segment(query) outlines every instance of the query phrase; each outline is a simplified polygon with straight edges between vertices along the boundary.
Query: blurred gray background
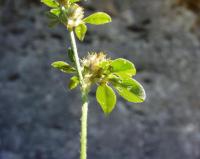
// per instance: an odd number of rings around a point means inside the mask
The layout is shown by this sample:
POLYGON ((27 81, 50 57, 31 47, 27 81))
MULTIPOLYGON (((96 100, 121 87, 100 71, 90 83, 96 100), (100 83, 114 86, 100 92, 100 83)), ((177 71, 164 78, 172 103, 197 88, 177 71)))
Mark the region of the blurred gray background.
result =
MULTIPOLYGON (((90 26, 84 42, 78 44, 80 54, 82 58, 89 51, 106 51, 113 58, 124 57, 134 62, 138 71, 136 79, 142 83, 147 93, 147 101, 142 104, 135 104, 126 102, 122 98, 118 98, 117 107, 109 117, 105 117, 95 99, 95 91, 91 92, 89 111, 88 132, 88 159, 200 159, 200 40, 200 33, 199 28, 200 20, 200 0, 91 0, 81 4, 86 7, 86 15, 96 11, 105 11, 112 15, 114 21, 110 24, 96 27, 90 26)), ((79 131, 81 102, 78 89, 70 92, 67 87, 69 77, 51 68, 50 63, 56 60, 67 60, 66 47, 70 44, 64 27, 60 26, 53 29, 47 28, 48 21, 44 14, 46 8, 36 0, 0 0, 0 159, 79 159, 79 131)))

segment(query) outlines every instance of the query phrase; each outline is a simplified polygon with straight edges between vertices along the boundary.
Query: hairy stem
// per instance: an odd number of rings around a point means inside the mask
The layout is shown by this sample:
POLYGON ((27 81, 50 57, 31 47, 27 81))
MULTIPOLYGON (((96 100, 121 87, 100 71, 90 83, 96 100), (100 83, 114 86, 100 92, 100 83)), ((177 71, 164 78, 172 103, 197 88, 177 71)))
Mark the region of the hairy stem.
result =
POLYGON ((81 146, 80 155, 80 159, 86 159, 87 157, 87 122, 88 110, 88 106, 87 97, 85 98, 83 97, 82 115, 81 120, 81 131, 80 142, 81 146))
POLYGON ((83 105, 82 106, 82 110, 81 125, 80 142, 80 159, 86 159, 87 157, 87 125, 88 107, 88 93, 83 79, 83 75, 82 75, 80 62, 77 49, 76 42, 75 38, 74 33, 73 31, 70 31, 70 34, 71 46, 74 53, 75 62, 79 78, 81 86, 81 92, 83 105))

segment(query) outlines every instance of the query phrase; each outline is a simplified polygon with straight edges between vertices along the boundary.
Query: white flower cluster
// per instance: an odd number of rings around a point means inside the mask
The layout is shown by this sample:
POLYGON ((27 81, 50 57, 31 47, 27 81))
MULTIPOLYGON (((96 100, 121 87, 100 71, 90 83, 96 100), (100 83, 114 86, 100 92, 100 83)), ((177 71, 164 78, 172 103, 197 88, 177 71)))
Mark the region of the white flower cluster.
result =
POLYGON ((68 26, 66 27, 70 29, 77 26, 82 23, 82 20, 84 16, 84 12, 83 8, 76 4, 74 4, 70 6, 68 12, 68 21, 66 25, 68 26))

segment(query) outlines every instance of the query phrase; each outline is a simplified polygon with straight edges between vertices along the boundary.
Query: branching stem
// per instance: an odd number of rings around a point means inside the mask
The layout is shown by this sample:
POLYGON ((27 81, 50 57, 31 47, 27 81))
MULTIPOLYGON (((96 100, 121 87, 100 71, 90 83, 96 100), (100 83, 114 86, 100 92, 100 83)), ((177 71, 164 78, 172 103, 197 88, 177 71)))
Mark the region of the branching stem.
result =
POLYGON ((87 157, 87 125, 88 107, 88 94, 86 86, 85 88, 85 83, 83 77, 81 69, 80 60, 78 54, 74 32, 72 31, 70 31, 70 34, 71 46, 74 53, 75 62, 79 78, 81 86, 81 92, 83 105, 82 106, 82 110, 81 125, 80 142, 80 159, 86 159, 87 157))

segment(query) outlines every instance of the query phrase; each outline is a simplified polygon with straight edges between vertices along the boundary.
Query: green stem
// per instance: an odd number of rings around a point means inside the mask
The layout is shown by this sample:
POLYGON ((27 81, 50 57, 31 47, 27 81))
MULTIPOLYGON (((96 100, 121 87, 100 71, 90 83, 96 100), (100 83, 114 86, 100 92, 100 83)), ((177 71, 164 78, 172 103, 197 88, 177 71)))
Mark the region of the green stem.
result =
POLYGON ((82 115, 81 120, 81 127, 80 142, 81 146, 80 155, 80 159, 86 159, 87 157, 87 122, 88 110, 88 106, 87 97, 85 98, 83 97, 82 115))
POLYGON ((86 159, 87 157, 87 125, 88 107, 88 94, 87 90, 85 86, 85 84, 82 73, 81 68, 80 62, 77 49, 76 42, 75 38, 74 33, 73 31, 70 31, 70 34, 71 46, 74 53, 75 62, 79 78, 81 86, 82 102, 83 102, 82 109, 81 125, 80 142, 80 159, 86 159))
POLYGON ((78 74, 81 84, 82 87, 83 85, 83 81, 84 83, 83 78, 81 70, 81 67, 79 59, 79 57, 76 44, 75 36, 73 31, 70 31, 70 36, 71 46, 74 53, 75 63, 77 68, 78 74))

